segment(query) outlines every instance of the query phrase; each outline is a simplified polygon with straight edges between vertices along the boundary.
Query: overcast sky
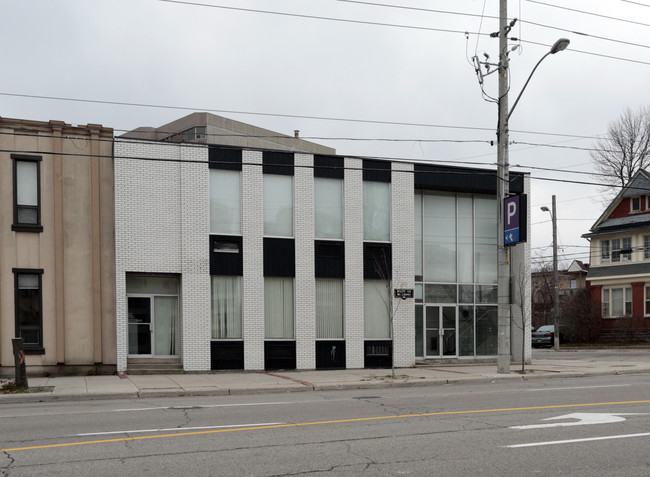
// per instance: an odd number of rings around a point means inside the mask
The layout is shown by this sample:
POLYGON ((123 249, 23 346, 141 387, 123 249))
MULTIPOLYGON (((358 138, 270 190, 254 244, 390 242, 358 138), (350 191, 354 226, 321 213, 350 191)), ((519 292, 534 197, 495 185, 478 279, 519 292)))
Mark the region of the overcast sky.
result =
MULTIPOLYGON (((153 0, 3 0, 0 24, 3 64, 0 86, 0 116, 38 120, 58 119, 73 124, 97 123, 116 129, 116 134, 141 126, 159 126, 194 111, 207 111, 287 134, 298 128, 302 137, 336 148, 339 154, 402 158, 448 164, 494 166, 497 105, 484 99, 470 57, 497 62, 499 40, 488 35, 498 30, 498 0, 382 0, 363 2, 332 0, 198 0, 194 4, 153 0), (149 105, 139 106, 37 98, 33 96, 149 105)), ((552 254, 550 214, 539 210, 557 195, 560 258, 566 266, 573 258, 588 260, 588 242, 581 238, 605 208, 599 190, 594 184, 589 147, 624 110, 650 104, 650 0, 509 0, 509 16, 519 19, 509 35, 521 41, 511 41, 511 107, 536 63, 559 37, 572 41, 567 51, 547 57, 537 70, 510 120, 510 169, 531 173, 532 255, 549 261, 552 254)), ((497 96, 496 74, 485 77, 484 90, 487 96, 497 96)))

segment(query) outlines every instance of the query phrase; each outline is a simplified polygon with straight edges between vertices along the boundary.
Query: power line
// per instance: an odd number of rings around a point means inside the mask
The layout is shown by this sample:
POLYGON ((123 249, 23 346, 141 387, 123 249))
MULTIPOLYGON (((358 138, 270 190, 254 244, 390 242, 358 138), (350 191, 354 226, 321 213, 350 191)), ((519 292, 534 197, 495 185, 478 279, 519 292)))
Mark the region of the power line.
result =
MULTIPOLYGON (((438 128, 442 129, 465 130, 484 131, 495 132, 495 128, 488 127, 461 126, 438 124, 360 119, 350 118, 325 117, 321 116, 273 113, 201 108, 186 106, 163 105, 117 101, 100 100, 80 98, 63 97, 0 92, 0 96, 4 96, 24 98, 74 102, 94 104, 101 104, 118 106, 141 107, 145 108, 179 110, 184 111, 199 111, 223 114, 232 114, 300 119, 371 124, 416 127, 438 128)), ((510 131, 515 133, 540 135, 581 139, 600 139, 599 136, 576 135, 563 133, 541 132, 511 129, 510 131)), ((127 130, 114 129, 118 131, 131 132, 127 130)), ((172 134, 177 132, 169 132, 172 134)))
POLYGON ((643 26, 650 27, 650 24, 625 19, 586 11, 547 3, 536 0, 528 0, 529 3, 533 3, 555 8, 574 12, 606 19, 618 21, 643 26))
MULTIPOLYGON (((466 30, 459 30, 424 27, 409 25, 395 24, 357 20, 345 19, 330 17, 282 12, 226 6, 179 0, 157 0, 161 2, 177 4, 189 6, 213 8, 265 14, 330 21, 348 23, 353 23, 367 25, 410 29, 424 31, 432 31, 444 33, 450 33, 466 35, 470 33, 475 35, 484 36, 490 36, 491 34, 476 32, 469 32, 466 30)), ((646 65, 650 65, 650 62, 648 62, 598 53, 589 52, 581 50, 571 49, 573 52, 606 58, 646 65)), ((516 39, 520 42, 540 46, 548 47, 551 45, 520 39, 516 39)), ((614 41, 614 40, 603 37, 599 39, 614 41)), ((650 48, 650 46, 644 46, 646 48, 650 48)), ((433 11, 438 12, 443 13, 440 11, 433 11)), ((579 34, 579 32, 573 32, 579 34)))
MULTIPOLYGON (((340 18, 301 14, 254 9, 209 4, 179 0, 157 0, 161 2, 192 6, 205 7, 252 13, 258 13, 283 16, 321 20, 337 22, 389 27, 400 28, 424 31, 432 31, 446 33, 453 33, 466 34, 465 30, 457 30, 396 24, 358 20, 344 19, 340 18)), ((480 34, 486 36, 490 34, 480 34)), ((480 33, 472 33, 477 35, 480 33)))

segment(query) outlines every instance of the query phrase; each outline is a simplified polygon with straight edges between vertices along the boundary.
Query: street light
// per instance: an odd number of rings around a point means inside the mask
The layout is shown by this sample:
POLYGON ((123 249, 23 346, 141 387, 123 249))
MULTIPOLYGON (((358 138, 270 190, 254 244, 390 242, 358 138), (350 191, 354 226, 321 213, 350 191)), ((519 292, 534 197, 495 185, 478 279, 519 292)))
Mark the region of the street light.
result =
POLYGON ((510 372, 511 351, 510 346, 510 285, 511 277, 506 249, 504 245, 504 220, 503 203, 509 194, 508 123, 510 117, 534 73, 541 62, 550 55, 565 50, 571 41, 563 38, 556 41, 551 48, 535 65, 511 109, 508 108, 508 96, 509 84, 508 73, 509 69, 507 35, 510 27, 507 21, 507 0, 500 0, 500 15, 499 46, 500 55, 499 68, 499 87, 497 145, 498 143, 497 158, 498 242, 497 282, 498 292, 498 317, 497 372, 505 374, 510 372))
POLYGON ((557 244, 557 228, 556 205, 556 196, 552 195, 552 211, 546 206, 541 207, 542 211, 550 213, 552 221, 553 239, 553 267, 554 305, 553 310, 554 332, 554 343, 553 343, 555 351, 559 351, 559 286, 557 252, 558 249, 557 244))

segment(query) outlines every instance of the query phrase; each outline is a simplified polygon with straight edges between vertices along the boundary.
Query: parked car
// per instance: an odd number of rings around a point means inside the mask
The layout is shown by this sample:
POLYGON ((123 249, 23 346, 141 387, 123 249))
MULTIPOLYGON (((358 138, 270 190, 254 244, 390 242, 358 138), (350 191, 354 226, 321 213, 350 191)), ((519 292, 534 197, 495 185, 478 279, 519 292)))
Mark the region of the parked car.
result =
POLYGON ((531 343, 533 347, 550 346, 552 347, 554 344, 554 325, 544 325, 535 330, 532 332, 532 336, 531 343))

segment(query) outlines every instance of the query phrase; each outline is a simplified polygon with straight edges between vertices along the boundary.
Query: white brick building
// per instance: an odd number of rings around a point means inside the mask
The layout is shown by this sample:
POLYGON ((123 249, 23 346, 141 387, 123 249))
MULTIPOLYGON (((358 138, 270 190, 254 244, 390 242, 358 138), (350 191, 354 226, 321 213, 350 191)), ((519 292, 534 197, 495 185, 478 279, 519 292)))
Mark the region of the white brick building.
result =
MULTIPOLYGON (((496 233, 496 177, 491 171, 235 147, 120 139, 115 141, 115 164, 117 371, 129 370, 129 358, 170 358, 180 360, 185 371, 205 371, 213 369, 298 369, 389 366, 393 356, 396 367, 412 367, 418 359, 493 359, 497 354, 496 233), (389 325, 390 294, 396 289, 415 289, 415 299, 393 299, 393 332, 389 325)), ((529 245, 520 243, 511 254, 513 273, 529 280, 529 245)), ((513 360, 519 359, 523 344, 530 359, 530 343, 521 343, 522 333, 513 326, 511 339, 513 360)), ((528 193, 528 177, 512 174, 512 193, 528 193)))

